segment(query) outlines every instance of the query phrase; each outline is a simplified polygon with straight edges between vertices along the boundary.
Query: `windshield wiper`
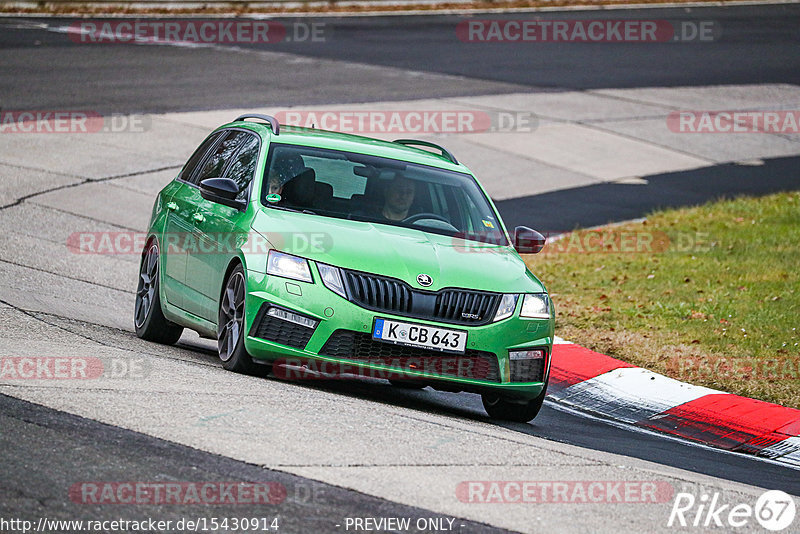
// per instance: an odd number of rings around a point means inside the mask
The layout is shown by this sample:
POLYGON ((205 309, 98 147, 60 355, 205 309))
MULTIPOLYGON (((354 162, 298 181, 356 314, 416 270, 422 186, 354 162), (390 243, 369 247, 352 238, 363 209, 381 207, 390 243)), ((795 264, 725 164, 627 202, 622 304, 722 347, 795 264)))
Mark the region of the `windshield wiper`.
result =
POLYGON ((271 209, 276 209, 280 210, 293 212, 298 213, 303 213, 307 214, 318 215, 316 212, 306 208, 301 209, 299 208, 293 208, 285 206, 280 206, 271 204, 264 205, 271 209))
POLYGON ((271 209, 276 209, 286 211, 296 212, 300 212, 300 210, 283 206, 279 206, 272 204, 265 204, 265 207, 267 207, 271 209))

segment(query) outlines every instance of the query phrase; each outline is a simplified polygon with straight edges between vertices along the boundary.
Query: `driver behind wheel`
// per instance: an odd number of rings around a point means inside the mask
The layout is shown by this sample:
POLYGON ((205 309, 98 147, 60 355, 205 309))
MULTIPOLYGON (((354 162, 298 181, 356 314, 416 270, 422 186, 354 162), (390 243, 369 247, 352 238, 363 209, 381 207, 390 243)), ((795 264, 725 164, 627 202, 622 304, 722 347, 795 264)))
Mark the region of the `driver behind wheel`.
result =
POLYGON ((402 175, 398 174, 387 184, 384 193, 384 203, 382 208, 379 213, 385 219, 396 221, 401 221, 407 218, 416 195, 416 182, 402 175))

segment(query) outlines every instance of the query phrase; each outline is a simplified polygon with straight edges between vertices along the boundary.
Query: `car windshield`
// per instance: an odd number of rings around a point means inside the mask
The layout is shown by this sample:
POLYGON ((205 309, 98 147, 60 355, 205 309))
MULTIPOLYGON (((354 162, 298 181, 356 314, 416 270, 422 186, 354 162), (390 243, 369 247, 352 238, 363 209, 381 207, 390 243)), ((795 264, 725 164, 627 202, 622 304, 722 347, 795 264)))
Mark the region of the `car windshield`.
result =
POLYGON ((392 159, 340 151, 292 145, 273 144, 270 149, 260 202, 266 206, 300 211, 328 217, 343 218, 413 228, 435 233, 500 245, 508 244, 494 210, 471 175, 392 159))

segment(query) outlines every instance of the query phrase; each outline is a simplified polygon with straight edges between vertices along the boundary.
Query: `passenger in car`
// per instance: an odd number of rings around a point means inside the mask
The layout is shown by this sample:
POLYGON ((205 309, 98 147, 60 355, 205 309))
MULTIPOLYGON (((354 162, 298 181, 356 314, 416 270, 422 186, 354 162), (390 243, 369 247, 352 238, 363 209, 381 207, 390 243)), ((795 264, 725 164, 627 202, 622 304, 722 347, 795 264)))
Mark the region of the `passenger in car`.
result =
POLYGON ((284 183, 282 178, 276 174, 270 174, 268 184, 268 194, 276 194, 280 195, 282 192, 284 183))
POLYGON ((284 186, 303 172, 306 168, 300 156, 293 154, 287 155, 277 156, 275 160, 270 167, 268 177, 268 189, 266 194, 276 194, 283 195, 284 186))

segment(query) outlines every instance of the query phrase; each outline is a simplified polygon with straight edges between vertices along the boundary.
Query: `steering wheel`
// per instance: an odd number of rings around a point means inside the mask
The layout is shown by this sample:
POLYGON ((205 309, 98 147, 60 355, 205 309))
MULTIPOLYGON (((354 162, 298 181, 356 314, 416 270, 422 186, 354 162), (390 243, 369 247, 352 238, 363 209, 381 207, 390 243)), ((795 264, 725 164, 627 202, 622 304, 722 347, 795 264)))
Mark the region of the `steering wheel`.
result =
POLYGON ((452 226, 449 220, 437 214, 431 213, 420 213, 409 216, 401 221, 404 223, 409 224, 413 224, 420 220, 427 219, 432 219, 440 221, 452 226))

